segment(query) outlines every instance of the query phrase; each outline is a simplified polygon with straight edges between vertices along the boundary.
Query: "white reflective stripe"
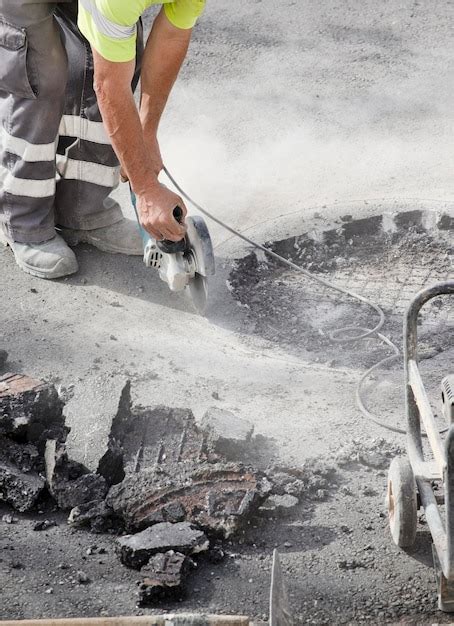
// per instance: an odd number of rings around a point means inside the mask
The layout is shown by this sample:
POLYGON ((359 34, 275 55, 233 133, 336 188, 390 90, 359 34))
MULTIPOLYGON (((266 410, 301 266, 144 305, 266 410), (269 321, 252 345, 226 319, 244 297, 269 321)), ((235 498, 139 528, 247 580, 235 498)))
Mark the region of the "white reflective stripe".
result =
POLYGON ((54 142, 45 144, 33 144, 23 139, 10 135, 3 126, 0 130, 0 152, 8 152, 20 157, 24 162, 37 162, 54 161, 56 152, 56 139, 54 142))
POLYGON ((17 196, 21 196, 35 198, 44 198, 53 196, 55 193, 56 179, 37 180, 25 179, 14 177, 8 169, 0 165, 0 189, 4 192, 17 196))
POLYGON ((89 162, 66 158, 65 156, 57 155, 57 170, 61 177, 67 180, 77 180, 98 185, 112 188, 118 185, 119 181, 120 167, 111 167, 89 162))
POLYGON ((61 122, 59 132, 60 136, 66 136, 79 138, 96 143, 107 145, 111 144, 102 122, 94 122, 78 116, 68 115, 64 115, 61 122))
POLYGON ((136 31, 136 25, 127 26, 116 23, 109 19, 101 13, 92 0, 79 0, 82 6, 91 16, 98 30, 102 35, 119 40, 128 39, 135 35, 136 31))

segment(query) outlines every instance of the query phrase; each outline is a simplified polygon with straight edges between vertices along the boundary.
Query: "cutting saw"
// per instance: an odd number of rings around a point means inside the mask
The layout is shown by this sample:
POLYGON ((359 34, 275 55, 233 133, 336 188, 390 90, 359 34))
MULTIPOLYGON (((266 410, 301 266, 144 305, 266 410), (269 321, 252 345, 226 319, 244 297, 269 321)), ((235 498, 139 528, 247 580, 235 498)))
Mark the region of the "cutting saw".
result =
MULTIPOLYGON (((215 274, 215 263, 212 243, 206 222, 201 216, 195 215, 187 216, 185 220, 186 234, 184 238, 177 242, 166 240, 156 240, 141 226, 138 215, 135 193, 131 189, 131 197, 143 241, 144 253, 143 259, 146 266, 157 269, 159 276, 173 292, 186 292, 196 311, 201 315, 205 312, 208 296, 208 276, 215 274)), ((180 223, 183 221, 183 210, 177 206, 173 212, 175 220, 180 223)))

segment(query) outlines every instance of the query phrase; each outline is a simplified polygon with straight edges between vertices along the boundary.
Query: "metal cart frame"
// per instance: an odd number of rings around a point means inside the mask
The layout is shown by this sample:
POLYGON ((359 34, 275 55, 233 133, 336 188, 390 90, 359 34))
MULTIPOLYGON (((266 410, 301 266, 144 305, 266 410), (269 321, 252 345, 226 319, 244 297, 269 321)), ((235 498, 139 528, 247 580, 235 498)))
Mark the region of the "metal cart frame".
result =
MULTIPOLYGON (((435 297, 443 295, 454 295, 454 280, 438 283, 418 293, 409 305, 404 322, 404 352, 408 459, 397 458, 391 463, 388 481, 388 509, 391 531, 395 543, 402 547, 410 547, 415 540, 418 508, 422 506, 432 536, 434 561, 437 573, 439 608, 444 611, 454 612, 454 423, 448 423, 447 434, 444 442, 441 436, 423 383, 418 364, 418 316, 423 306, 435 297), (434 459, 428 460, 424 456, 422 428, 423 424, 434 459), (434 493, 433 481, 441 481, 443 489, 440 493, 434 493), (446 508, 443 516, 439 505, 444 503, 446 508)), ((452 397, 445 401, 453 402, 452 397)))

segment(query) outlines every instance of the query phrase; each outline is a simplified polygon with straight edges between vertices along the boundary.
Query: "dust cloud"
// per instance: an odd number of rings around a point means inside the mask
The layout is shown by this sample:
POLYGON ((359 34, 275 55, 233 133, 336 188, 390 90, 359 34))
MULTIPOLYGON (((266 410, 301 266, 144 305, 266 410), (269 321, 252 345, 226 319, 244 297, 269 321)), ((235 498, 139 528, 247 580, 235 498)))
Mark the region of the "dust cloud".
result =
POLYGON ((250 49, 231 46, 233 58, 226 62, 225 55, 227 46, 206 56, 210 47, 200 34, 194 45, 194 56, 175 89, 161 131, 161 143, 165 162, 188 192, 218 216, 243 230, 264 220, 299 211, 309 211, 331 203, 376 198, 404 197, 445 200, 452 197, 445 182, 451 179, 454 156, 452 103, 454 92, 453 72, 446 69, 435 73, 433 56, 414 55, 408 43, 397 37, 378 33, 358 45, 358 31, 341 35, 337 32, 313 37, 305 46, 295 41, 294 32, 287 39, 279 30, 273 41, 267 41, 261 46, 253 41, 250 49))

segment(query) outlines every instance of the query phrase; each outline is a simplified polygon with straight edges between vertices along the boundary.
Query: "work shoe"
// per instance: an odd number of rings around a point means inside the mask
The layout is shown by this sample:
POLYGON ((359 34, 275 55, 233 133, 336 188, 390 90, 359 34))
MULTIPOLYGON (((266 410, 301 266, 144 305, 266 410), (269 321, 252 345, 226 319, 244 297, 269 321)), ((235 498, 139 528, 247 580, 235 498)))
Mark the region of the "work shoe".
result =
POLYGON ((56 235, 53 239, 42 243, 21 243, 8 240, 8 244, 11 248, 14 254, 17 265, 24 271, 39 278, 50 279, 54 279, 59 278, 73 274, 78 271, 78 264, 74 253, 60 236, 56 235))
POLYGON ((74 246, 80 243, 87 243, 105 252, 139 256, 143 255, 143 249, 142 238, 136 221, 123 218, 122 220, 109 226, 88 230, 80 230, 65 228, 60 229, 62 236, 69 245, 74 246))

